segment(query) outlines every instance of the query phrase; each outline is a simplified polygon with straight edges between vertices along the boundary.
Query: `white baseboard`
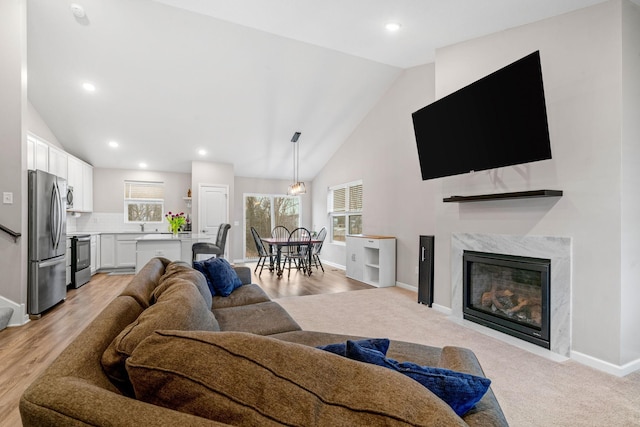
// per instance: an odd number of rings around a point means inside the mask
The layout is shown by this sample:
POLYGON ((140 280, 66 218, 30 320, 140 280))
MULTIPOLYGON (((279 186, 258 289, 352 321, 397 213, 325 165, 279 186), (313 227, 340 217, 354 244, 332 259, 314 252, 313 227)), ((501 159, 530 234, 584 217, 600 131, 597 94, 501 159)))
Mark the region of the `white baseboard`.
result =
POLYGON ((452 309, 448 307, 439 305, 434 303, 433 302, 432 307, 433 309, 444 314, 448 316, 451 316, 452 314, 452 309))
POLYGON ((11 317, 7 326, 11 327, 14 326, 19 326, 23 325, 29 321, 28 315, 26 311, 26 304, 19 304, 1 296, 0 297, 0 307, 8 307, 13 309, 13 313, 11 317))
POLYGON ((321 259, 322 264, 326 266, 330 266, 341 270, 346 270, 346 266, 321 259))
POLYGON ((418 287, 401 282, 396 281, 396 286, 400 288, 406 289, 417 293, 418 291, 418 287))
POLYGON ((623 377, 633 372, 640 370, 640 358, 620 366, 596 358, 576 351, 571 351, 570 355, 573 360, 593 368, 618 377, 623 377))

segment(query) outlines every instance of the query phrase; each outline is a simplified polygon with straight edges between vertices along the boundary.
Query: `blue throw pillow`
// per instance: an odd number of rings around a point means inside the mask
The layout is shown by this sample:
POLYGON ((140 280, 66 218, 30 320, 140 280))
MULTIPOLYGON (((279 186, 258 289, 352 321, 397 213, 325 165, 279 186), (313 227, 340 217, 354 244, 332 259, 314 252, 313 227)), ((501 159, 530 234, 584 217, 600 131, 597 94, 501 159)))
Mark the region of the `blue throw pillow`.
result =
POLYGON ((215 296, 215 289, 207 272, 204 266, 204 261, 194 261, 193 264, 194 269, 195 269, 204 275, 212 296, 215 296))
POLYGON ((209 277, 212 287, 212 295, 220 295, 226 297, 230 295, 233 291, 242 285, 242 283, 232 266, 223 258, 213 257, 204 261, 203 264, 206 273, 209 277))
MULTIPOLYGON (((386 338, 378 338, 376 339, 365 339, 361 340, 353 341, 363 348, 367 348, 376 350, 386 356, 389 347, 390 341, 386 338)), ((347 343, 343 342, 339 343, 330 344, 322 346, 318 346, 317 348, 323 350, 328 351, 337 355, 346 356, 346 351, 347 343)))
POLYGON ((467 412, 479 401, 489 388, 491 381, 485 378, 441 368, 422 366, 409 362, 399 362, 395 360, 386 358, 384 354, 374 349, 363 347, 353 341, 347 341, 346 356, 351 359, 382 366, 399 372, 419 382, 444 401, 455 411, 457 415, 462 416, 467 412))

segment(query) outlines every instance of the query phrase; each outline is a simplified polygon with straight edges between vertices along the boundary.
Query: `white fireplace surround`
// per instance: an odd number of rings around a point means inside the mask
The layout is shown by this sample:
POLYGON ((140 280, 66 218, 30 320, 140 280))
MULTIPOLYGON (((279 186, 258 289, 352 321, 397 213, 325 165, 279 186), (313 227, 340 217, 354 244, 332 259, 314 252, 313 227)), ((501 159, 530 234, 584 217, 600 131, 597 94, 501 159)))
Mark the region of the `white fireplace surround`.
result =
POLYGON ((452 233, 451 245, 452 315, 456 320, 463 320, 463 254, 464 250, 528 257, 551 259, 550 310, 550 351, 561 356, 570 357, 571 341, 571 239, 562 237, 536 236, 524 236, 470 233, 452 233))

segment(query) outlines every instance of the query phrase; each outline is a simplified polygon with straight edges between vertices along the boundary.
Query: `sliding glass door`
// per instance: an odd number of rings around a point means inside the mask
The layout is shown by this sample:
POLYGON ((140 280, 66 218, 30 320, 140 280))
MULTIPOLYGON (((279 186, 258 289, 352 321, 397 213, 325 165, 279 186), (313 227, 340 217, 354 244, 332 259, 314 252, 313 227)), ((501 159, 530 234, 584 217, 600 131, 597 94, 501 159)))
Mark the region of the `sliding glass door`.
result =
POLYGON ((260 236, 270 236, 273 228, 278 225, 282 225, 288 228, 290 231, 300 226, 300 197, 296 196, 253 194, 245 194, 244 199, 245 248, 244 255, 245 259, 257 259, 258 257, 256 246, 251 233, 251 227, 254 227, 258 232, 260 236))

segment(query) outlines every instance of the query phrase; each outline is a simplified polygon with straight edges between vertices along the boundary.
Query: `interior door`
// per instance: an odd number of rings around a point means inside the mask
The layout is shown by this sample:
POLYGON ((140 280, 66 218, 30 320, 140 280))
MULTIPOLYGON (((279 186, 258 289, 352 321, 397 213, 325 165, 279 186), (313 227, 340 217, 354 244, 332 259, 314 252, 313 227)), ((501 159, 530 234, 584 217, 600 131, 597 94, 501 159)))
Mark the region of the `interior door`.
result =
POLYGON ((228 189, 226 186, 204 185, 199 186, 199 232, 203 234, 208 235, 215 239, 220 223, 228 223, 228 189))

